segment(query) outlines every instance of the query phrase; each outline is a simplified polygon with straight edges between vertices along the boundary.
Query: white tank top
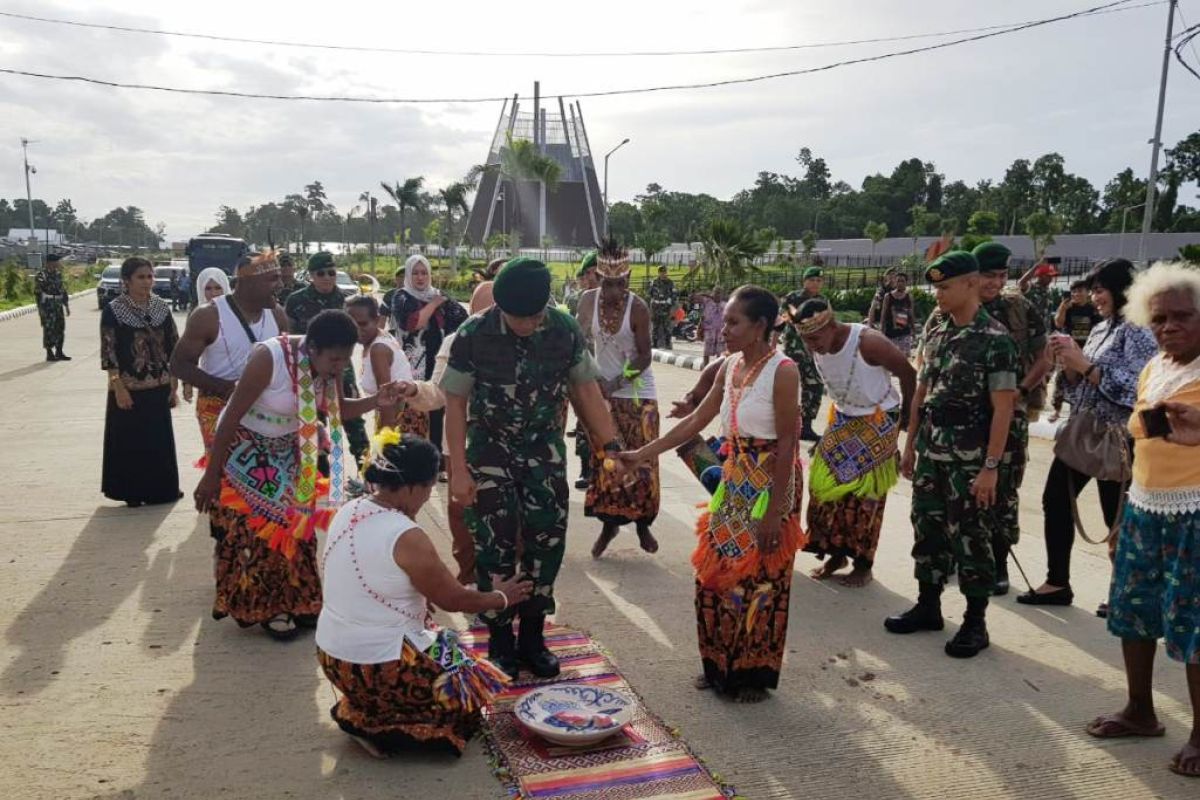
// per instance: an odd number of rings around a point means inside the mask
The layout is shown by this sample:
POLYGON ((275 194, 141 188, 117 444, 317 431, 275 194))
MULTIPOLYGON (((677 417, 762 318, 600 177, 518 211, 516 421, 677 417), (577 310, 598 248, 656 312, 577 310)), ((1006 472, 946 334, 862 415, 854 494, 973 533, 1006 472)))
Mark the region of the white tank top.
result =
POLYGON ((324 572, 322 578, 323 607, 318 620, 316 643, 319 648, 337 659, 359 664, 378 664, 399 659, 405 637, 419 650, 425 651, 437 636, 425 627, 427 611, 426 600, 413 585, 407 573, 395 563, 393 552, 396 541, 417 525, 402 512, 384 509, 366 497, 344 504, 331 522, 324 551, 324 572), (352 517, 362 518, 351 528, 352 517))
POLYGON ((370 360, 370 350, 376 347, 385 347, 390 349, 393 355, 390 374, 390 381, 402 381, 411 383, 414 379, 410 363, 400 343, 389 334, 381 333, 364 351, 361 384, 363 390, 367 395, 374 394, 378 391, 378 387, 370 360))
POLYGON ((297 432, 299 428, 298 400, 281 346, 280 340, 277 336, 255 346, 255 348, 264 348, 271 354, 273 361, 273 370, 270 383, 241 421, 242 425, 252 431, 268 437, 278 437, 297 432))
MULTIPOLYGON (((245 329, 229 305, 230 297, 223 294, 212 301, 219 313, 219 331, 216 340, 204 350, 199 360, 199 369, 216 378, 236 381, 243 373, 254 343, 250 341, 245 329)), ((274 313, 269 309, 265 309, 257 323, 248 323, 257 343, 280 335, 274 313)))
MULTIPOLYGON (((777 350, 759 372, 753 384, 745 389, 738 405, 737 425, 738 435, 744 438, 777 439, 773 394, 776 372, 781 363, 786 360, 786 356, 777 350)), ((722 434, 727 437, 733 432, 732 403, 735 369, 741 364, 743 357, 740 353, 727 358, 725 368, 725 388, 721 408, 722 434)))
POLYGON ((855 417, 867 416, 874 413, 877 408, 887 411, 897 407, 900 403, 899 395, 892 382, 890 373, 882 367, 868 364, 861 355, 860 344, 864 325, 855 323, 849 325, 851 330, 846 342, 839 352, 828 354, 813 353, 814 363, 831 398, 839 411, 848 416, 855 417))
MULTIPOLYGON (((622 374, 626 361, 632 361, 637 355, 636 339, 631 327, 632 291, 628 296, 621 325, 617 333, 612 335, 602 329, 600 318, 600 290, 596 290, 591 332, 596 351, 595 356, 599 371, 604 379, 610 380, 622 374)), ((636 391, 637 398, 651 400, 656 399, 656 389, 651 366, 640 374, 641 388, 636 391)), ((635 395, 634 385, 628 384, 612 393, 614 398, 632 399, 635 395)))

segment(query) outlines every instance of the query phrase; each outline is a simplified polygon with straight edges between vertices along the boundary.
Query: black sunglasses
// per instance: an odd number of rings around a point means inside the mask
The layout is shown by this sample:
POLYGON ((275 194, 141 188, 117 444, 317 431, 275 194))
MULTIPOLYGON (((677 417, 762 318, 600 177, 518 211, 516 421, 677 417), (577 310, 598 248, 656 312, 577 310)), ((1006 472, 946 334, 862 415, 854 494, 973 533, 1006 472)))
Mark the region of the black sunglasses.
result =
POLYGON ((314 277, 336 277, 336 269, 323 269, 321 270, 315 270, 311 272, 314 277))

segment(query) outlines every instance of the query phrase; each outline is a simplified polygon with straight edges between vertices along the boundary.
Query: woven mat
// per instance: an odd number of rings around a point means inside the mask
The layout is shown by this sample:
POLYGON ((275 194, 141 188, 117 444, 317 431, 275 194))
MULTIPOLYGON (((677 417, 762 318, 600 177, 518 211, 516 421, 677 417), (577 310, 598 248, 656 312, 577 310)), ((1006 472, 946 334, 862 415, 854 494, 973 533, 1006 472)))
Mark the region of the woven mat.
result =
MULTIPOLYGON (((540 682, 525 671, 485 714, 484 727, 500 779, 505 782, 512 796, 523 799, 570 798, 574 800, 722 800, 735 796, 699 762, 684 742, 651 713, 597 644, 585 634, 560 625, 547 624, 546 643, 560 660, 563 673, 556 679, 540 682), (618 734, 590 748, 570 748, 554 745, 524 729, 511 711, 517 698, 536 686, 554 683, 592 685, 621 691, 634 698, 636 707, 631 723, 618 734)), ((463 635, 462 642, 474 653, 486 655, 487 629, 473 629, 463 635)))

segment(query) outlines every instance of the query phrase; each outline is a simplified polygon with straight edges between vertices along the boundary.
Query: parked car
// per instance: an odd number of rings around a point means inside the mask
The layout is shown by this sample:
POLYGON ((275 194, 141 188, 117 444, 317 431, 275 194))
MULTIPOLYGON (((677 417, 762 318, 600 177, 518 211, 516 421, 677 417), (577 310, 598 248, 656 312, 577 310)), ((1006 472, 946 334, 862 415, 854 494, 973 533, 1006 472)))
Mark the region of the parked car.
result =
POLYGON ((175 287, 186 271, 186 267, 172 266, 154 266, 154 284, 153 293, 169 302, 173 300, 175 287))
POLYGON ((347 299, 359 294, 359 285, 346 271, 338 270, 336 274, 336 286, 347 299))
POLYGON ((121 274, 121 267, 117 265, 109 265, 102 271, 97 287, 97 293, 98 307, 102 310, 107 303, 122 293, 121 274))

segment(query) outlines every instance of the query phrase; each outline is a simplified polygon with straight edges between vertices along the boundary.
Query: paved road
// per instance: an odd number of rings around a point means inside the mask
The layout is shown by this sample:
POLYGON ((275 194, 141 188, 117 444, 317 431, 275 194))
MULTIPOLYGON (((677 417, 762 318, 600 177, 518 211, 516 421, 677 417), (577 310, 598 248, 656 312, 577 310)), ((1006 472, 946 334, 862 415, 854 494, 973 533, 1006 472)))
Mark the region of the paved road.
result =
MULTIPOLYGON (((0 793, 11 798, 348 798, 387 797, 503 798, 478 742, 461 758, 404 758, 382 763, 367 760, 329 721, 332 692, 319 675, 310 638, 283 645, 209 617, 211 548, 204 522, 186 505, 131 511, 98 495, 105 382, 96 362, 98 312, 84 305, 68 322, 69 365, 41 363, 36 317, 2 323, 0 389, 7 411, 0 424, 9 466, 0 496, 0 530, 8 555, 1 561, 0 650, 0 793)), ((806 578, 814 558, 798 558, 783 686, 766 705, 745 708, 690 689, 697 666, 689 552, 700 489, 673 457, 663 460, 664 503, 656 530, 664 548, 655 558, 638 551, 633 533, 624 533, 601 562, 587 555, 597 525, 582 517, 581 494, 573 494, 568 555, 560 582, 560 621, 587 629, 605 644, 652 709, 673 723, 711 765, 750 798, 1195 798, 1196 787, 1164 769, 1190 724, 1181 668, 1162 659, 1158 676, 1166 739, 1096 743, 1081 731, 1086 718, 1121 706, 1124 682, 1117 645, 1090 612, 1105 593, 1109 565, 1100 551, 1083 545, 1076 552, 1077 608, 1031 611, 1006 598, 992 604, 992 648, 973 662, 951 661, 940 648, 961 617, 963 602, 952 590, 947 596, 948 632, 900 638, 884 633, 880 620, 912 602, 908 485, 898 487, 888 511, 875 584, 856 591, 806 578)), ((1033 451, 1019 556, 1035 580, 1044 570, 1038 497, 1049 455, 1045 444, 1033 451)), ((201 449, 190 407, 175 412, 181 463, 191 464, 201 449)), ((656 365, 663 396, 681 395, 696 373, 656 365)), ((440 490, 422 520, 450 559, 440 490)), ((1089 525, 1098 528, 1097 502, 1088 494, 1089 525)), ((198 475, 184 468, 188 493, 198 475)))

